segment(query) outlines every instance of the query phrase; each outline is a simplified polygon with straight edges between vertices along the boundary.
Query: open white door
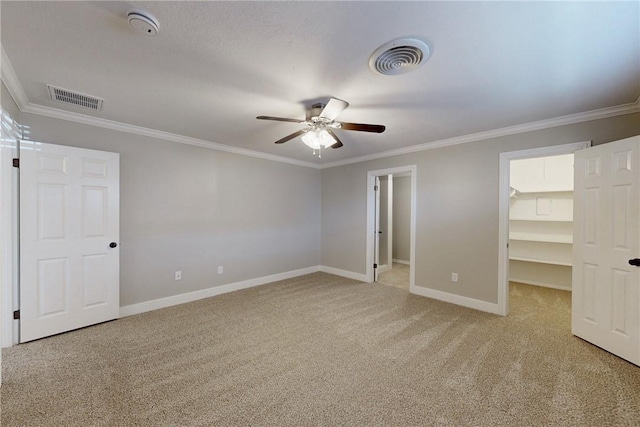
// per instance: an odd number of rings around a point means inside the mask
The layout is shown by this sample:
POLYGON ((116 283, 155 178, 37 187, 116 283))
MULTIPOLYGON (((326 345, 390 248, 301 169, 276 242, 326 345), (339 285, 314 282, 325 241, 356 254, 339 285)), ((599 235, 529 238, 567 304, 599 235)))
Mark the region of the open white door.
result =
POLYGON ((575 152, 574 227, 572 315, 572 333, 635 364, 640 364, 640 267, 630 264, 640 264, 640 219, 640 135, 622 140, 593 147, 575 152))
POLYGON ((20 343, 118 318, 119 312, 119 166, 119 154, 113 153, 25 141, 20 146, 20 343))
POLYGON ((377 175, 375 178, 375 215, 374 244, 374 282, 377 282, 378 280, 380 257, 380 190, 380 179, 377 175))

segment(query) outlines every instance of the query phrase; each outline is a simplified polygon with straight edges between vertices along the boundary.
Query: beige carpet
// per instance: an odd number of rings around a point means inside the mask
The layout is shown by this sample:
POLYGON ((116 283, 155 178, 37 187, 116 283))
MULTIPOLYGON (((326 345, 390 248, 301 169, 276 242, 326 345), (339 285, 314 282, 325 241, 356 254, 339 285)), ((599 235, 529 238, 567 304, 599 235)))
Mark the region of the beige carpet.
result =
POLYGON ((640 425, 640 369, 571 335, 569 328, 570 297, 567 292, 514 284, 511 293, 512 316, 504 318, 412 295, 392 287, 365 284, 321 273, 314 274, 127 318, 3 350, 2 426, 255 425, 372 425, 515 426, 548 425, 603 426, 640 425))
POLYGON ((410 266, 405 264, 393 263, 393 268, 385 272, 380 274, 378 278, 378 283, 388 286, 391 286, 409 291, 410 279, 409 280, 410 272, 410 266))

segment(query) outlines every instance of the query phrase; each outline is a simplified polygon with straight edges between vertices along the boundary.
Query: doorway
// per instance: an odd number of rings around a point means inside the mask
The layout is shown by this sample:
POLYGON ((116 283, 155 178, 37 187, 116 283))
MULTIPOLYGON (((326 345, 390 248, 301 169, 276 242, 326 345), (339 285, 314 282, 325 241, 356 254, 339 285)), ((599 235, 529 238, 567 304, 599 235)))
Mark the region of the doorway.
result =
POLYGON ((394 168, 368 172, 367 200, 366 271, 367 282, 380 281, 397 282, 398 286, 414 293, 415 281, 415 229, 416 207, 416 165, 394 168), (400 196, 400 201, 394 194, 400 196))
MULTIPOLYGON (((511 273, 521 276, 519 281, 535 285, 548 285, 566 289, 571 282, 570 264, 571 252, 569 244, 572 237, 572 227, 567 228, 567 220, 573 213, 566 208, 566 191, 550 197, 553 187, 544 187, 543 179, 544 167, 544 158, 553 158, 550 163, 567 161, 567 156, 577 150, 589 147, 591 142, 569 144, 503 153, 500 156, 499 255, 499 277, 498 304, 499 314, 506 316, 509 312, 509 283, 511 273), (516 161, 528 160, 521 171, 522 177, 512 176, 511 167, 516 161), (520 206, 513 208, 514 214, 510 220, 514 199, 521 196, 520 206), (522 188, 517 190, 512 184, 512 178, 519 181, 516 185, 522 188), (541 272, 540 266, 544 266, 546 272, 541 272), (514 271, 509 270, 512 262, 514 271), (535 171, 541 167, 542 173, 535 171), (552 206, 557 206, 554 214, 552 206), (546 190, 540 192, 527 190, 546 190)), ((569 180, 572 188, 573 180, 572 169, 564 181, 569 180)), ((554 180, 558 177, 549 177, 554 180)))
POLYGON ((378 265, 376 282, 386 286, 390 286, 409 291, 410 253, 411 174, 406 173, 400 174, 391 174, 385 177, 380 177, 379 193, 380 197, 380 224, 377 237, 379 239, 378 252, 379 256, 377 260, 378 265))

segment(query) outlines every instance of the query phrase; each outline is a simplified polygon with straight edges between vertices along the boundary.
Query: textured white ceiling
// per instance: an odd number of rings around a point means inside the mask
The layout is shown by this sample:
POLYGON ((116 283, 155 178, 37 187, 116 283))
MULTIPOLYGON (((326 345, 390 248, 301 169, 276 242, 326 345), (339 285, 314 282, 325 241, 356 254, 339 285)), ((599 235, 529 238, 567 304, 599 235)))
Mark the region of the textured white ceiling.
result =
POLYGON ((485 131, 634 102, 640 96, 640 2, 176 2, 1 2, 1 41, 30 103, 43 105, 232 146, 306 161, 329 162, 485 131), (386 133, 377 134, 338 131, 345 147, 327 151, 321 161, 314 159, 299 138, 278 146, 272 142, 301 128, 298 124, 258 121, 256 115, 303 118, 305 106, 331 96, 347 100, 351 105, 338 120, 387 125, 386 133), (379 76, 368 68, 369 55, 381 44, 401 36, 418 36, 432 47, 432 57, 415 72, 397 76, 379 76), (104 111, 94 113, 53 102, 47 98, 47 83, 104 98, 104 111), (130 31, 125 13, 134 6, 150 11, 161 22, 158 37, 149 38, 130 31))

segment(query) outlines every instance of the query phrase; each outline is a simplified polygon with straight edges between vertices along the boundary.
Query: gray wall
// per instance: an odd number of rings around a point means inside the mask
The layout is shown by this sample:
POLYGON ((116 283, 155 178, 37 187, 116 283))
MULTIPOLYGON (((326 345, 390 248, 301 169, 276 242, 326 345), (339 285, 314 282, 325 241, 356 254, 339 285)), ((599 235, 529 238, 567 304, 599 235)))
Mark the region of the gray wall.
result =
POLYGON ((393 248, 392 246, 393 259, 405 261, 410 261, 410 231, 411 197, 411 177, 393 177, 393 248))
MULTIPOLYGON (((367 171, 417 164, 416 273, 416 285, 497 304, 499 153, 530 148, 592 140, 596 145, 640 134, 640 113, 621 116, 419 152, 322 170, 322 265, 364 274, 366 247, 366 195, 367 171), (450 280, 451 272, 459 272, 459 282, 453 285, 450 280)), ((424 141, 411 141, 417 145, 424 141)))
POLYGON ((121 266, 120 281, 122 306, 240 281, 320 265, 320 171, 313 169, 233 154, 23 113, 20 118, 23 125, 29 126, 32 140, 120 153, 120 182, 121 266), (175 270, 182 270, 182 281, 174 281, 175 270), (217 275, 218 265, 224 266, 224 275, 217 275))
POLYGON ((14 111, 20 122, 31 127, 32 140, 119 152, 121 157, 121 306, 320 264, 361 274, 365 273, 367 171, 417 164, 416 285, 461 295, 493 303, 497 302, 499 152, 590 140, 598 144, 640 134, 640 113, 633 114, 426 151, 327 169, 321 171, 190 146, 27 114, 19 114, 3 87, 3 108, 14 111), (174 270, 183 270, 183 281, 173 281, 174 270), (450 284, 450 273, 459 272, 459 284, 450 284), (215 272, 217 265, 224 265, 226 274, 219 276, 215 272))

